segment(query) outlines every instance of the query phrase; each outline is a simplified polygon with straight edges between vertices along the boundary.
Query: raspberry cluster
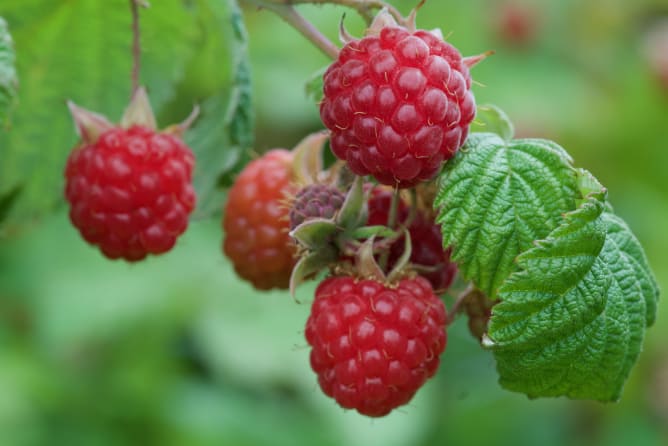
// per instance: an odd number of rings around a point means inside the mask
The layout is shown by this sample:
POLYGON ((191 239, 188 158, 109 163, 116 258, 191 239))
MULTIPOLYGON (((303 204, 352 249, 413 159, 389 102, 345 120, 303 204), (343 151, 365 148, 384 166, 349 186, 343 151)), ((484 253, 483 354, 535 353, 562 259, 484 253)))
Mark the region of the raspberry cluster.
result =
MULTIPOLYGON (((450 259, 450 250, 443 250, 441 229, 430 214, 420 209, 415 209, 408 229, 412 244, 410 262, 424 269, 419 274, 428 279, 435 290, 445 290, 450 286, 457 272, 457 267, 450 259)), ((368 225, 387 225, 392 197, 392 191, 386 188, 376 187, 372 191, 368 204, 368 225)), ((389 267, 391 269, 404 252, 404 240, 402 236, 390 246, 389 267)), ((402 200, 398 206, 397 219, 400 224, 405 223, 409 217, 410 210, 407 204, 402 200)))

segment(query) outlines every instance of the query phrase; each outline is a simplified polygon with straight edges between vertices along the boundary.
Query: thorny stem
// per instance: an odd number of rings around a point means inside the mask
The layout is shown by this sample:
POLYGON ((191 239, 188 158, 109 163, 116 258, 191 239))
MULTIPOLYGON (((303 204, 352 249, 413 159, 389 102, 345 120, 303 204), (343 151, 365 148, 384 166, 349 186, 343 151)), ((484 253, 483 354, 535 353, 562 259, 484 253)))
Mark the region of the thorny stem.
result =
POLYGON ((286 22, 297 30, 331 59, 337 59, 339 50, 333 43, 308 21, 295 10, 290 2, 279 3, 267 0, 245 0, 248 2, 255 5, 259 8, 264 8, 273 12, 283 19, 286 22))
POLYGON ((148 7, 148 3, 143 0, 129 0, 132 16, 132 29, 133 39, 132 50, 133 62, 131 75, 132 83, 132 97, 139 87, 140 60, 141 56, 140 37, 139 14, 139 6, 148 7))

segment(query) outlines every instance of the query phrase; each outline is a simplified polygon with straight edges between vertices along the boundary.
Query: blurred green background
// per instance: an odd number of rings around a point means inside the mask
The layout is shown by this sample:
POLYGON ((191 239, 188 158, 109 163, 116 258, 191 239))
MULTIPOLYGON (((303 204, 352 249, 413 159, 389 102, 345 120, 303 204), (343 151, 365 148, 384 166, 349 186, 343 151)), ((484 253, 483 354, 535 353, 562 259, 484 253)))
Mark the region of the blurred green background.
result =
MULTIPOLYGON (((668 445, 668 325, 665 299, 660 301, 657 324, 648 330, 644 349, 618 403, 606 405, 560 399, 531 400, 498 387, 493 358, 468 334, 464 318, 454 322, 439 372, 408 405, 379 420, 344 411, 321 394, 309 365, 303 330, 314 286, 303 285, 296 304, 285 292, 260 293, 238 280, 221 252, 220 212, 195 220, 170 254, 134 265, 108 261, 81 240, 67 220, 67 210, 60 202, 0 235, 0 446, 27 445, 380 445, 389 446, 445 444, 528 445, 668 445)), ((611 202, 641 240, 662 290, 668 288, 668 82, 661 82, 657 53, 668 49, 655 43, 668 22, 668 3, 664 0, 466 1, 428 0, 417 18, 421 28, 440 28, 466 56, 492 49, 497 53, 473 69, 477 102, 495 103, 508 112, 520 136, 546 137, 557 141, 607 186, 611 202)), ((304 92, 305 79, 328 63, 326 57, 273 14, 250 7, 243 10, 249 39, 257 152, 294 145, 306 132, 320 129, 317 109, 304 92)), ((212 95, 229 76, 231 60, 202 57, 185 61, 173 71, 180 81, 173 90, 155 85, 161 124, 180 118, 193 102, 212 95)), ((59 106, 39 111, 39 125, 48 128, 51 119, 69 120, 62 99, 73 96, 66 82, 58 83, 43 73, 39 83, 21 59, 44 43, 29 38, 44 10, 24 11, 22 23, 11 23, 18 0, 0 0, 0 17, 7 13, 10 30, 15 32, 19 78, 31 77, 30 89, 22 82, 14 123, 18 129, 25 101, 47 82, 59 106)), ((144 82, 174 74, 159 70, 160 54, 176 51, 175 47, 162 48, 160 38, 151 39, 151 16, 160 17, 167 2, 187 8, 202 1, 155 1, 142 15, 146 32, 144 82)), ((348 30, 360 36, 364 24, 354 12, 335 6, 300 6, 300 11, 334 41, 343 11, 348 30)), ((126 96, 119 99, 84 95, 85 105, 116 117, 126 96)), ((43 154, 30 160, 42 169, 61 172, 67 152, 59 156, 43 154)), ((416 1, 392 1, 406 15, 416 1)), ((86 79, 79 64, 63 67, 86 79)), ((128 19, 119 26, 129 45, 128 19)), ((200 17, 186 23, 194 29, 203 25, 200 17)), ((76 2, 52 1, 54 10, 76 2)), ((97 56, 98 71, 104 70, 104 57, 97 56)), ((128 79, 115 79, 129 92, 128 79)), ((126 2, 114 1, 106 5, 121 8, 126 2)), ((67 61, 55 57, 54 66, 67 61)), ((124 62, 129 67, 129 48, 124 62)))

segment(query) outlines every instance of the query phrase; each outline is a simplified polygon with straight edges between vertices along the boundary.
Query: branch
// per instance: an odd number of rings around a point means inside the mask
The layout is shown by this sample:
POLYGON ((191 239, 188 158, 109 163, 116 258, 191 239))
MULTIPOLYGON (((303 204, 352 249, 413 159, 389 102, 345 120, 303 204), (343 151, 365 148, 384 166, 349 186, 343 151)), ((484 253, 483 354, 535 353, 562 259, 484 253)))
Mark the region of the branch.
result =
POLYGON ((253 4, 259 8, 263 8, 272 11, 297 30, 331 59, 337 59, 339 51, 338 47, 334 44, 307 20, 297 12, 289 1, 282 2, 267 0, 245 0, 249 3, 253 4))

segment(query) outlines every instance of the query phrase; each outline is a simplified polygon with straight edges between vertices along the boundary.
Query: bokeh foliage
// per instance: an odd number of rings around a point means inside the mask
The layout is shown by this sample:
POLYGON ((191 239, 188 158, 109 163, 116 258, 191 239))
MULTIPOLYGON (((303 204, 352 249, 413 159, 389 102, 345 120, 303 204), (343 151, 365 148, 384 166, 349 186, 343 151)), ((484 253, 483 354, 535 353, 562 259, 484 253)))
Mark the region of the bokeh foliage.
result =
MULTIPOLYGON (((0 0, 0 11, 14 37, 20 89, 7 132, 0 136, 0 196, 23 187, 6 221, 0 253, 0 445, 314 445, 410 445, 459 444, 518 445, 656 445, 668 443, 668 324, 664 316, 665 300, 660 301, 655 327, 648 329, 643 351, 618 404, 606 405, 555 399, 532 400, 500 389, 492 355, 480 349, 461 318, 452 326, 441 370, 410 405, 385 419, 372 421, 342 410, 318 391, 302 332, 309 305, 294 303, 286 293, 259 294, 238 280, 220 251, 219 215, 194 223, 172 253, 135 266, 108 261, 79 239, 60 204, 61 172, 68 151, 77 140, 63 101, 68 99, 118 118, 130 93, 129 14, 125 0, 0 0)), ((535 39, 521 48, 504 44, 494 29, 502 1, 472 0, 467 2, 427 1, 417 23, 426 28, 440 27, 466 55, 494 49, 497 53, 473 70, 477 102, 498 104, 511 115, 518 137, 543 137, 555 140, 608 187, 610 201, 641 240, 662 290, 668 288, 668 180, 664 171, 668 161, 668 94, 651 74, 642 51, 645 33, 667 11, 664 0, 524 1, 536 9, 538 26, 535 39)), ((242 160, 245 152, 229 151, 217 131, 242 148, 248 142, 232 140, 228 117, 233 77, 244 73, 231 55, 244 48, 234 43, 229 4, 221 0, 157 0, 141 14, 144 33, 143 77, 162 125, 183 119, 197 101, 205 110, 194 131, 216 150, 197 155, 216 168, 204 184, 226 184, 218 175, 242 160)), ((250 8, 243 11, 248 30, 254 106, 257 116, 255 152, 297 143, 307 131, 319 129, 317 108, 303 90, 307 78, 327 63, 326 58, 277 17, 250 8)), ((343 8, 302 6, 301 11, 335 41, 343 8)), ((344 22, 352 33, 361 34, 362 21, 349 11, 344 22)), ((313 287, 305 284, 299 291, 298 300, 308 303, 313 287)), ((222 205, 212 195, 202 216, 222 205)), ((406 13, 416 2, 392 1, 406 13)))

